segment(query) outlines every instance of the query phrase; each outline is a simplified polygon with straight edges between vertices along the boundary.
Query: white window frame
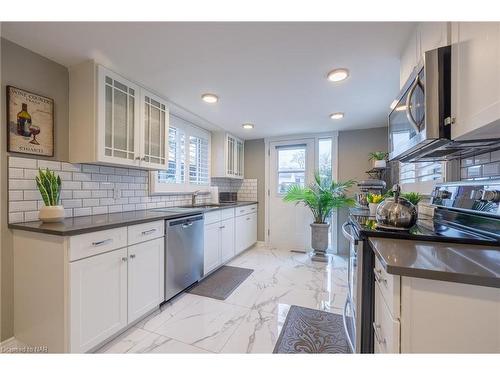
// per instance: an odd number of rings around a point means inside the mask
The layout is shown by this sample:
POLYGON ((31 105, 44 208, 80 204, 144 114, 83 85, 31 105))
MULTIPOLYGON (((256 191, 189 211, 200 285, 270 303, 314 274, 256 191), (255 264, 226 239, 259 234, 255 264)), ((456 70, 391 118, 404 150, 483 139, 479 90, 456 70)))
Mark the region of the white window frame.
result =
MULTIPOLYGON (((159 182, 158 179, 158 171, 150 171, 150 195, 166 195, 190 193, 197 191, 204 192, 210 192, 211 170, 211 132, 170 113, 170 126, 180 129, 184 132, 185 136, 184 175, 184 181, 179 183, 159 182), (189 181, 189 144, 190 136, 194 136, 207 139, 208 141, 208 184, 191 184, 189 181)), ((166 135, 167 141, 168 143, 168 135, 166 135)))

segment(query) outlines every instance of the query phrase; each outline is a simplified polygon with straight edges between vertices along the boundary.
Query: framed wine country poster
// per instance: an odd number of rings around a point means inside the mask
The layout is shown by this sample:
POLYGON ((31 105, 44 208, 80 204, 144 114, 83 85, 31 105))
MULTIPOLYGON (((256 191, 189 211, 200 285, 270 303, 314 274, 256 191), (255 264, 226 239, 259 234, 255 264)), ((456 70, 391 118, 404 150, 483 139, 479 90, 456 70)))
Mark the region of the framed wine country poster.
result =
POLYGON ((8 151, 13 152, 46 156, 54 156, 54 103, 53 99, 49 98, 11 86, 7 86, 7 115, 8 137, 8 151))

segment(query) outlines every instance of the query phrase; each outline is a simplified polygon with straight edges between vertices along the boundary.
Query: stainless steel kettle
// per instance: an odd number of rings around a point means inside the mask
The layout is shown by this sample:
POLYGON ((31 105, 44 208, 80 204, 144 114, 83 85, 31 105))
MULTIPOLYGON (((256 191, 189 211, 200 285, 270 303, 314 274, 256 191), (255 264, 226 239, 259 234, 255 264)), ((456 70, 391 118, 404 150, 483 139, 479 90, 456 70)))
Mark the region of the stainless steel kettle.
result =
POLYGON ((395 197, 387 198, 382 202, 379 205, 376 212, 377 227, 384 229, 388 229, 405 230, 411 228, 417 222, 417 211, 415 206, 406 199, 400 196, 400 187, 397 183, 392 189, 395 197))

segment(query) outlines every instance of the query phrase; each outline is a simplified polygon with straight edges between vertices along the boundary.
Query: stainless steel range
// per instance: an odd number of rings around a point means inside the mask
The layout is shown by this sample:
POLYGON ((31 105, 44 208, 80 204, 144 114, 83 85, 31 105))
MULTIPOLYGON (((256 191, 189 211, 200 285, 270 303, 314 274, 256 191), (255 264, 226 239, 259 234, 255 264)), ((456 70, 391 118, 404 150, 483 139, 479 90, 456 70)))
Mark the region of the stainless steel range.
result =
POLYGON ((406 231, 397 231, 385 230, 378 227, 374 217, 367 216, 367 210, 351 209, 349 221, 343 224, 343 233, 350 243, 350 251, 348 273, 349 291, 344 310, 344 325, 352 351, 358 353, 373 353, 373 337, 374 277, 373 273, 374 263, 374 254, 367 240, 370 237, 381 237, 470 244, 472 249, 474 244, 500 246, 500 180, 494 181, 484 181, 445 183, 437 184, 433 191, 431 201, 434 211, 433 218, 424 220, 419 219, 415 225, 406 231))

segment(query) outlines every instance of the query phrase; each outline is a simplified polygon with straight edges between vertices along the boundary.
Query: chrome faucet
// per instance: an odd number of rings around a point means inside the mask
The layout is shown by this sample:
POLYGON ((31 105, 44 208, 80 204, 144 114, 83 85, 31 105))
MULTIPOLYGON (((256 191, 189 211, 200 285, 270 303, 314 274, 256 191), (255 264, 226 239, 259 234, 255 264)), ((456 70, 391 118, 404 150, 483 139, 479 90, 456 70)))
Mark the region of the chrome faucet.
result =
POLYGON ((196 198, 200 191, 198 189, 196 192, 195 190, 192 194, 192 201, 191 205, 194 206, 196 205, 196 198))

